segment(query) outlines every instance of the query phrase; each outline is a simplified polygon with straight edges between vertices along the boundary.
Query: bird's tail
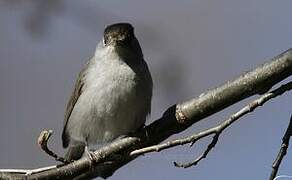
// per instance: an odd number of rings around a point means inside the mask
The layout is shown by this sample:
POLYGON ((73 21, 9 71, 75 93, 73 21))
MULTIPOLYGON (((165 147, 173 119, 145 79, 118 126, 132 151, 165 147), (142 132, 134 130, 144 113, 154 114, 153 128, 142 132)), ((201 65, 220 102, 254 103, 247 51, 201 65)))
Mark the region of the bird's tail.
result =
POLYGON ((85 143, 81 142, 73 142, 75 143, 71 143, 68 148, 67 152, 65 156, 65 159, 68 161, 77 160, 81 158, 84 152, 85 148, 85 143))

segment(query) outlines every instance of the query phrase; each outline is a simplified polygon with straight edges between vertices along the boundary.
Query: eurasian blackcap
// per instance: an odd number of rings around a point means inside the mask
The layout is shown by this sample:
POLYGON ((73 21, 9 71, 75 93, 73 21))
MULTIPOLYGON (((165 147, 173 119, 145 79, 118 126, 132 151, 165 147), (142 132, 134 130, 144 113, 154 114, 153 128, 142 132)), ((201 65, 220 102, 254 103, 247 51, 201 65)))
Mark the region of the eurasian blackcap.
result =
POLYGON ((132 25, 128 23, 118 23, 106 27, 102 40, 98 44, 94 55, 87 63, 81 71, 77 79, 73 93, 71 96, 66 109, 62 139, 64 148, 69 147, 66 156, 66 160, 75 160, 80 158, 84 152, 84 148, 89 145, 102 143, 111 141, 119 136, 128 134, 135 131, 144 125, 147 116, 150 112, 151 108, 152 88, 152 78, 146 63, 144 60, 140 45, 134 34, 134 29, 132 25))

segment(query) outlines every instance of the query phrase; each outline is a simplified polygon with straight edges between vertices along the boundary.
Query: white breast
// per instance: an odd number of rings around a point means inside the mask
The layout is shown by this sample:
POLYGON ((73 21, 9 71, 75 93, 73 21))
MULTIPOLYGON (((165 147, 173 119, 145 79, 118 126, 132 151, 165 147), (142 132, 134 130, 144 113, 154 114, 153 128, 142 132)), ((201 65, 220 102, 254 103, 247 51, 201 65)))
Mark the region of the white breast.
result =
POLYGON ((85 77, 85 85, 83 93, 80 96, 71 114, 68 126, 69 134, 74 140, 85 141, 91 144, 98 142, 105 142, 113 139, 120 135, 127 134, 132 131, 134 131, 145 123, 147 113, 149 113, 151 97, 152 92, 143 88, 148 82, 141 81, 139 76, 144 75, 135 72, 122 60, 112 52, 111 57, 106 58, 108 61, 100 60, 95 60, 90 66, 85 77))

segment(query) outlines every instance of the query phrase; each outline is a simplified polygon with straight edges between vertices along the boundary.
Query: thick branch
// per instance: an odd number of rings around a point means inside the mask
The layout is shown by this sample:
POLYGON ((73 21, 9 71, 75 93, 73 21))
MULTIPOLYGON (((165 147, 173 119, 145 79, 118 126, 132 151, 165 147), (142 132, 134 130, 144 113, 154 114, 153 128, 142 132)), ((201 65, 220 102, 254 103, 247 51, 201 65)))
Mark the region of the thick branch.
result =
POLYGON ((292 49, 287 51, 272 59, 272 61, 261 66, 241 76, 233 81, 231 81, 215 89, 205 93, 196 98, 180 104, 172 106, 164 113, 162 117, 149 125, 142 131, 136 135, 142 139, 136 138, 132 138, 121 139, 103 148, 96 151, 97 155, 102 154, 102 160, 98 161, 93 165, 88 158, 83 158, 70 164, 54 169, 27 176, 27 179, 46 179, 49 177, 55 179, 73 178, 81 174, 79 177, 93 177, 97 176, 108 177, 117 169, 131 161, 137 157, 130 157, 129 154, 132 150, 141 148, 157 144, 168 138, 170 136, 186 129, 196 122, 229 106, 243 99, 256 94, 262 94, 278 83, 292 74, 292 49), (106 163, 104 161, 108 156, 118 152, 121 154, 120 159, 106 163), (118 144, 118 148, 115 146, 112 144, 118 144), (144 136, 147 131, 147 138, 144 136), (94 166, 94 168, 88 168, 94 166))
POLYGON ((233 104, 241 100, 251 96, 255 94, 262 94, 268 91, 272 86, 281 81, 292 74, 292 48, 274 58, 269 62, 241 76, 233 81, 228 82, 225 84, 219 87, 201 95, 200 97, 190 100, 179 105, 180 108, 185 117, 193 122, 193 123, 200 120, 233 104))
MULTIPOLYGON (((214 134, 213 140, 208 146, 206 150, 198 158, 191 162, 187 164, 181 164, 175 163, 176 166, 186 168, 195 165, 204 158, 206 157, 209 152, 216 144, 221 133, 228 127, 238 120, 243 116, 254 111, 257 107, 261 106, 265 103, 271 99, 281 95, 285 92, 292 90, 292 81, 274 90, 263 95, 257 99, 251 102, 232 115, 227 119, 216 126, 192 135, 185 138, 181 138, 156 145, 151 146, 136 150, 132 151, 129 155, 139 155, 151 152, 156 152, 176 146, 191 143, 191 146, 199 140, 203 138, 214 134)), ((290 129, 286 131, 286 135, 292 127, 291 123, 290 129)), ((283 138, 283 140, 287 140, 287 138, 283 138)))

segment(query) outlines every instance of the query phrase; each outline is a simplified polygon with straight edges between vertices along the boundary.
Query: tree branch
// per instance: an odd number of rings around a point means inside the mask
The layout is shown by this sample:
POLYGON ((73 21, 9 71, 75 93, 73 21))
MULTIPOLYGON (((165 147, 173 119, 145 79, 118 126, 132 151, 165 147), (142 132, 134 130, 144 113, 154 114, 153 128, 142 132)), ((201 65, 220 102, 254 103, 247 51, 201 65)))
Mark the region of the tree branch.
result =
MULTIPOLYGON (((109 177, 118 169, 137 157, 128 155, 134 150, 157 144, 168 138, 171 135, 181 132, 200 120, 213 114, 241 100, 256 94, 262 94, 268 91, 273 86, 286 78, 292 74, 292 49, 287 51, 274 58, 269 62, 243 75, 238 78, 223 85, 217 88, 204 93, 198 97, 183 103, 171 106, 163 115, 161 118, 155 121, 136 134, 137 137, 130 137, 117 140, 109 145, 95 151, 95 152, 100 158, 94 162, 91 162, 88 158, 84 158, 69 164, 61 166, 57 168, 42 172, 29 175, 26 176, 27 179, 65 179, 63 178, 71 179, 75 177, 76 179, 101 176, 99 177, 109 177), (118 159, 111 161, 107 161, 107 158, 116 158, 115 154, 119 153, 118 159), (147 138, 145 135, 147 131, 147 138)), ((10 175, 6 173, 4 174, 0 172, 0 177, 10 175)))
POLYGON ((282 139, 282 144, 277 156, 274 162, 273 162, 271 175, 270 176, 270 180, 274 180, 276 176, 280 165, 283 159, 287 152, 287 150, 289 146, 290 137, 292 136, 292 114, 290 118, 289 124, 285 133, 282 139))
POLYGON ((191 166, 195 165, 204 158, 205 158, 212 148, 214 148, 216 144, 221 133, 228 127, 238 120, 243 116, 254 111, 257 107, 261 106, 269 100, 278 96, 282 95, 283 93, 292 89, 292 82, 290 82, 274 90, 263 95, 259 98, 253 101, 235 113, 233 114, 227 119, 218 125, 214 127, 200 132, 192 135, 185 138, 181 138, 163 143, 161 144, 143 148, 141 149, 135 150, 130 153, 130 155, 139 155, 151 152, 158 152, 165 149, 168 149, 175 146, 187 144, 191 143, 191 146, 196 142, 201 139, 210 135, 214 134, 213 140, 211 142, 208 146, 207 148, 198 158, 191 162, 186 164, 180 164, 175 162, 175 166, 180 167, 187 168, 191 166))

